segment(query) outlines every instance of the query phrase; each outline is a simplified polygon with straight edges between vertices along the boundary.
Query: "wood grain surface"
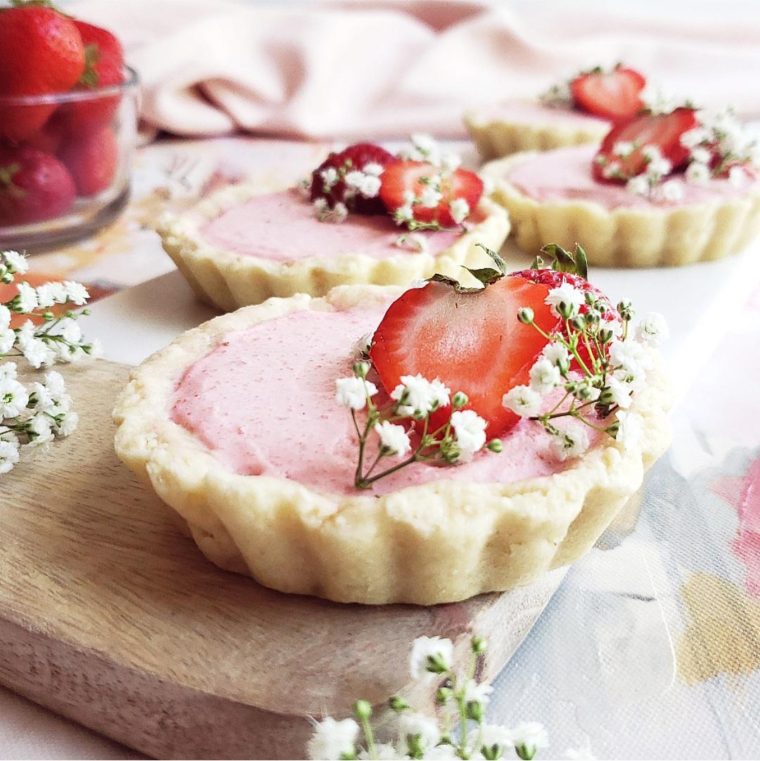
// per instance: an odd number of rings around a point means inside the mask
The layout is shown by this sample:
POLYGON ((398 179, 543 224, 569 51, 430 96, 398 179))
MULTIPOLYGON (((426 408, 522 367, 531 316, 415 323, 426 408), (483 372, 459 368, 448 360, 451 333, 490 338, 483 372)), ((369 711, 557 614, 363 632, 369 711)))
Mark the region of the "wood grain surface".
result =
POLYGON ((472 630, 489 638, 491 645, 486 665, 487 675, 496 675, 529 630, 563 577, 562 570, 531 586, 503 595, 487 595, 462 603, 425 608, 410 606, 363 607, 279 594, 211 565, 176 527, 168 510, 113 455, 110 410, 130 368, 101 361, 64 371, 82 421, 75 435, 34 454, 3 478, 0 496, 0 682, 33 700, 150 756, 174 758, 300 758, 310 731, 310 717, 347 715, 354 700, 362 696, 378 706, 397 691, 424 704, 431 696, 410 691, 407 662, 412 639, 423 634, 452 637, 463 655, 472 630))

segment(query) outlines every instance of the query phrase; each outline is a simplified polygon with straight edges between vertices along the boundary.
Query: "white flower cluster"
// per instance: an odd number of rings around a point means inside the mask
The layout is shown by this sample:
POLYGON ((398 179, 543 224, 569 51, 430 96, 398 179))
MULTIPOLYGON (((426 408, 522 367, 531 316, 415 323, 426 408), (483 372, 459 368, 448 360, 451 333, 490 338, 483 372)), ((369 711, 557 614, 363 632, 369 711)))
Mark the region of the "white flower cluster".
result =
POLYGON ((407 160, 422 161, 433 165, 448 173, 455 171, 461 165, 461 157, 456 153, 444 150, 438 141, 428 134, 422 133, 417 133, 410 136, 410 145, 401 149, 399 153, 399 157, 407 160))
MULTIPOLYGON (((629 334, 629 324, 634 314, 629 301, 619 302, 616 314, 591 292, 582 292, 567 281, 549 291, 545 301, 566 327, 547 336, 550 340, 530 370, 530 384, 513 387, 503 397, 503 405, 520 417, 538 421, 552 437, 552 451, 561 460, 578 457, 589 447, 588 428, 601 428, 588 417, 593 414, 607 433, 626 446, 635 445, 641 432, 641 418, 629 410, 634 393, 642 387, 652 360, 646 346, 656 347, 668 336, 667 324, 661 314, 651 313, 641 320, 634 335, 629 334), (616 418, 611 422, 607 419, 614 413, 616 418)), ((532 310, 524 308, 517 314, 522 323, 536 327, 532 310)))
POLYGON ((438 379, 430 381, 418 374, 401 376, 400 382, 389 394, 392 404, 386 409, 380 410, 372 399, 379 393, 378 385, 367 379, 371 364, 363 360, 354 364, 352 376, 336 380, 336 403, 350 410, 359 438, 359 460, 354 484, 359 488, 366 488, 376 481, 416 461, 438 459, 447 464, 465 463, 485 447, 495 452, 500 450, 500 441, 487 442, 486 432, 487 422, 472 410, 464 409, 470 400, 461 391, 454 394, 438 379), (430 430, 430 417, 436 410, 451 406, 452 410, 449 419, 435 430, 430 430), (364 472, 364 459, 371 432, 377 436, 377 454, 372 465, 364 472), (382 458, 401 458, 403 461, 378 472, 374 471, 382 458), (367 420, 361 430, 355 414, 367 408, 367 420), (418 423, 420 429, 415 429, 414 420, 418 423))
MULTIPOLYGON (((375 198, 379 195, 381 184, 381 176, 385 168, 380 163, 370 162, 359 168, 352 166, 350 162, 346 162, 342 167, 328 167, 320 172, 323 194, 330 194, 337 185, 343 184, 341 195, 343 201, 337 201, 331 207, 327 198, 321 197, 314 200, 313 205, 316 216, 321 222, 342 223, 347 218, 349 211, 346 202, 358 196, 368 199, 375 198)), ((305 180, 299 187, 303 187, 303 192, 310 194, 311 180, 305 180)))
POLYGON ((645 109, 653 115, 657 115, 670 113, 677 108, 685 105, 682 99, 676 97, 659 86, 647 84, 639 95, 645 109))
MULTIPOLYGON (((453 644, 451 640, 438 637, 421 637, 414 641, 410 657, 410 672, 413 679, 440 682, 435 697, 439 712, 436 718, 414 710, 402 697, 392 697, 389 704, 397 719, 391 742, 377 743, 370 721, 373 707, 366 701, 360 700, 354 704, 355 719, 336 720, 330 716, 316 724, 307 748, 309 759, 501 759, 512 749, 519 759, 533 760, 538 750, 549 746, 547 731, 538 722, 523 722, 512 728, 486 723, 485 714, 493 689, 490 685, 456 672, 453 666, 453 644), (359 735, 363 730, 364 742, 360 744, 359 735), (458 731, 450 729, 458 722, 458 731)), ((469 673, 475 673, 479 660, 487 650, 483 638, 473 637, 470 644, 471 658, 469 673)))
POLYGON ((313 205, 314 211, 319 221, 328 223, 341 223, 345 221, 348 215, 348 208, 343 202, 336 202, 332 208, 329 203, 325 198, 320 197, 314 200, 313 205))
POLYGON ((689 163, 685 172, 687 181, 696 185, 704 185, 714 176, 726 176, 731 184, 741 187, 750 182, 752 173, 760 164, 760 144, 739 121, 733 111, 729 109, 718 113, 698 112, 699 126, 684 133, 681 137, 681 145, 689 151, 689 163))
POLYGON ((429 249, 429 241, 423 234, 411 232, 400 235, 395 239, 394 244, 397 247, 418 253, 428 253, 429 249))
MULTIPOLYGON (((15 296, 0 305, 0 358, 23 357, 34 369, 60 362, 73 362, 100 352, 97 343, 84 341, 77 320, 78 315, 70 310, 56 317, 50 308, 69 304, 83 306, 90 297, 85 287, 73 281, 47 283, 35 288, 25 281, 15 282, 16 276, 28 272, 28 264, 24 256, 15 251, 1 251, 0 256, 0 282, 16 286, 15 296), (28 315, 36 320, 28 319, 18 327, 11 326, 13 315, 28 315)), ((0 474, 8 472, 18 462, 22 448, 37 446, 57 437, 67 437, 76 427, 79 417, 71 409, 71 399, 66 393, 62 375, 49 371, 43 383, 36 382, 26 385, 19 380, 16 362, 0 363, 0 474)))
POLYGON ((63 378, 59 373, 52 371, 46 374, 44 383, 35 382, 27 386, 18 380, 16 363, 6 362, 0 366, 0 475, 8 472, 19 462, 21 449, 39 446, 57 437, 61 438, 69 435, 75 430, 78 423, 78 414, 71 409, 71 398, 67 395, 63 378))

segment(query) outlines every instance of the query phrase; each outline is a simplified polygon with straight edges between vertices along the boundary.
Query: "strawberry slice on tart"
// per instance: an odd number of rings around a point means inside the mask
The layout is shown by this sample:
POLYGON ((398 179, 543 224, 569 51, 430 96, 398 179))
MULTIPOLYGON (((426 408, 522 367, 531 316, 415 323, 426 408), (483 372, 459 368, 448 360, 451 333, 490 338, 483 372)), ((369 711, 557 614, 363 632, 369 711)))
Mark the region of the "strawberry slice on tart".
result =
POLYGON ((623 182, 643 173, 652 159, 652 151, 656 150, 661 158, 669 163, 668 173, 683 166, 689 160, 689 150, 681 142, 682 135, 699 126, 696 109, 681 106, 668 113, 656 114, 643 114, 613 127, 603 141, 593 161, 593 177, 600 181, 623 182))
POLYGON ((647 84, 643 75, 631 68, 618 65, 609 72, 599 67, 581 73, 570 82, 570 89, 575 105, 591 114, 617 122, 630 119, 640 112, 644 107, 641 94, 647 84))
POLYGON ((398 160, 387 166, 381 178, 380 197, 386 208, 399 224, 405 224, 411 229, 430 228, 434 229, 454 227, 462 223, 476 207, 482 196, 484 187, 481 178, 474 172, 460 168, 448 170, 423 161, 409 160, 398 160))
MULTIPOLYGON (((463 288, 448 278, 436 276, 423 287, 408 290, 390 306, 374 335, 370 350, 370 357, 384 389, 390 394, 404 376, 417 374, 429 379, 435 378, 451 389, 464 392, 470 398, 467 406, 488 422, 488 436, 499 436, 515 425, 519 418, 501 404, 505 390, 526 382, 532 365, 548 340, 532 327, 519 322, 518 311, 525 306, 533 310, 535 322, 548 334, 557 328, 559 320, 546 303, 549 286, 519 277, 505 277, 504 263, 492 253, 499 266, 498 270, 486 269, 472 271, 484 284, 483 288, 463 288)), ((444 423, 452 411, 447 407, 431 415, 432 427, 444 423)))

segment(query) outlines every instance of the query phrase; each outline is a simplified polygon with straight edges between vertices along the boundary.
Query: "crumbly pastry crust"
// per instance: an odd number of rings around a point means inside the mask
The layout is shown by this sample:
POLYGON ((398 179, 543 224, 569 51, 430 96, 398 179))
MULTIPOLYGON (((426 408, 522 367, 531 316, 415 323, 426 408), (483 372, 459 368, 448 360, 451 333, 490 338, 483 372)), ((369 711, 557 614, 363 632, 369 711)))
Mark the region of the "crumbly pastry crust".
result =
POLYGON ((590 120, 586 126, 569 120, 565 123, 557 122, 542 122, 538 120, 533 122, 517 121, 485 115, 477 111, 472 111, 465 114, 464 121, 472 139, 475 143, 481 158, 485 161, 524 151, 544 151, 561 147, 600 142, 610 129, 609 125, 595 123, 590 120))
MULTIPOLYGON (((380 259, 359 253, 329 258, 309 258, 288 262, 280 262, 232 252, 206 242, 201 233, 202 226, 231 207, 243 203, 258 194, 275 190, 251 184, 242 184, 221 189, 181 216, 166 216, 157 227, 164 247, 200 299, 224 311, 260 303, 272 296, 288 297, 299 292, 321 297, 334 287, 353 284, 407 285, 416 279, 427 278, 436 272, 462 279, 462 265, 473 267, 486 266, 490 261, 476 242, 498 251, 509 233, 509 220, 503 208, 487 199, 482 199, 478 209, 484 218, 448 247, 436 255, 400 249, 397 255, 380 259)), ((399 227, 399 235, 405 231, 399 227)))
POLYGON ((264 585, 283 592, 313 595, 341 602, 433 604, 461 600, 483 592, 506 590, 528 582, 549 569, 572 562, 588 550, 619 510, 641 486, 644 472, 669 444, 670 433, 665 414, 670 393, 660 371, 652 374, 632 405, 645 421, 641 444, 625 449, 610 438, 559 474, 505 484, 449 481, 442 469, 441 481, 405 488, 379 497, 364 491, 347 496, 317 492, 306 485, 282 478, 239 475, 226 468, 198 439, 169 418, 169 402, 185 369, 210 351, 227 334, 296 310, 340 310, 400 293, 396 288, 353 287, 335 289, 327 297, 314 299, 306 295, 271 300, 217 318, 183 335, 134 370, 114 409, 116 454, 182 518, 203 554, 222 568, 250 575, 264 585))
POLYGON ((573 199, 562 201, 538 201, 526 195, 506 179, 509 169, 537 153, 525 152, 487 163, 480 171, 494 181, 493 199, 504 206, 511 216, 513 240, 521 250, 534 255, 547 239, 569 248, 579 241, 587 251, 589 262, 597 266, 625 268, 686 265, 702 261, 716 260, 739 252, 760 233, 760 189, 753 189, 742 197, 690 204, 652 208, 607 208, 595 202, 573 199))

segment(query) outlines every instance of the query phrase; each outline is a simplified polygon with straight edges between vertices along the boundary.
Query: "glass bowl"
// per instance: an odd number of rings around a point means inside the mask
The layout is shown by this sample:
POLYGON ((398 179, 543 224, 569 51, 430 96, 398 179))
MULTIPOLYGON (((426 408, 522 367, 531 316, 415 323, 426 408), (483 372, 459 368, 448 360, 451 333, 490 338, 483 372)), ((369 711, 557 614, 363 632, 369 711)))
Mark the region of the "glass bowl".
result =
POLYGON ((139 90, 137 73, 127 66, 122 84, 53 94, 26 96, 0 96, 0 249, 44 250, 91 235, 115 219, 129 198, 132 155, 136 141, 139 90))

